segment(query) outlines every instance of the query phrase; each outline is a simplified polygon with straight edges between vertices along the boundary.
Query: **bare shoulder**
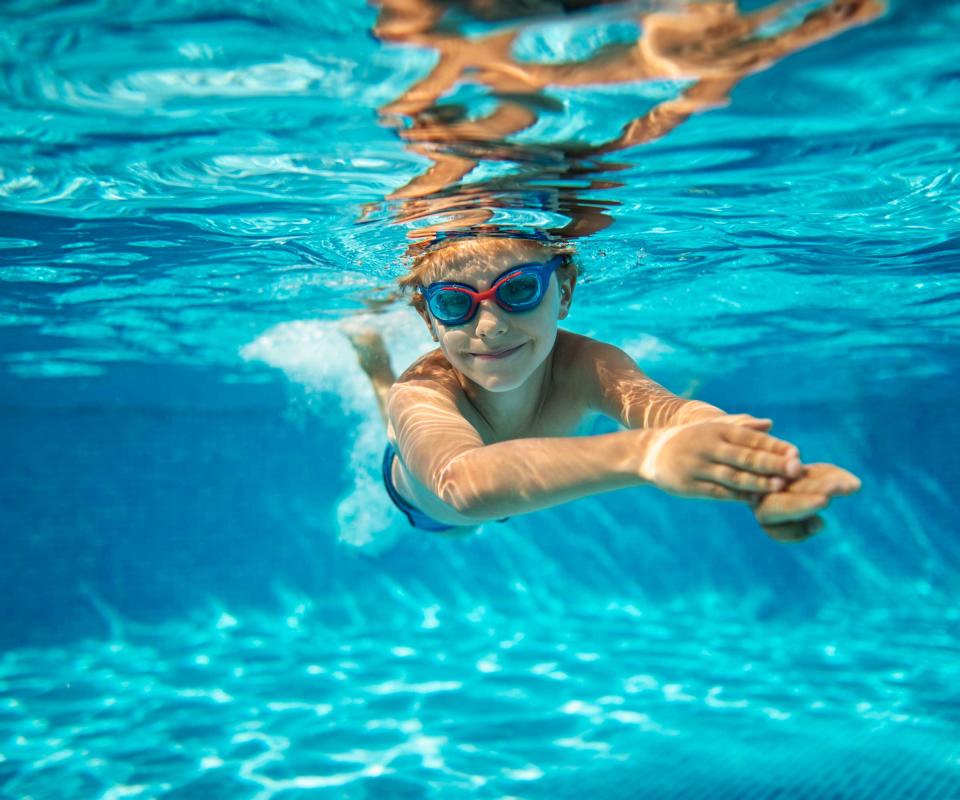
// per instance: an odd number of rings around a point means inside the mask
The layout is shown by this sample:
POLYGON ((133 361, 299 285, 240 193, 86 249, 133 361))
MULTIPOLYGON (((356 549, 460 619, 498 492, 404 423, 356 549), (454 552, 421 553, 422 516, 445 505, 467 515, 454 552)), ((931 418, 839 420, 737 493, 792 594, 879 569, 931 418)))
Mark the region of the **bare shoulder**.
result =
POLYGON ((591 387, 591 382, 596 384, 596 372, 594 347, 603 343, 583 335, 559 329, 552 354, 552 384, 551 393, 544 407, 537 430, 530 435, 553 436, 567 436, 579 426, 585 414, 593 410, 595 392, 591 387))
POLYGON ((454 374, 454 369, 443 354, 441 348, 435 348, 417 359, 401 373, 395 381, 395 385, 417 383, 433 385, 438 389, 452 389, 460 386, 454 374))
POLYGON ((623 367, 636 366, 632 358, 621 349, 609 343, 586 336, 565 331, 558 332, 557 349, 558 362, 563 365, 566 379, 580 385, 587 381, 595 380, 598 366, 602 365, 623 367))
POLYGON ((425 354, 412 363, 396 380, 391 387, 387 398, 388 438, 396 444, 406 444, 403 429, 420 429, 422 419, 429 418, 434 426, 440 422, 458 429, 472 441, 477 433, 463 414, 463 390, 455 371, 438 347, 425 354))
POLYGON ((585 408, 601 412, 618 420, 623 404, 623 396, 640 388, 660 388, 650 380, 638 366, 632 357, 616 345, 589 337, 569 333, 568 349, 565 355, 567 379, 576 391, 585 408))

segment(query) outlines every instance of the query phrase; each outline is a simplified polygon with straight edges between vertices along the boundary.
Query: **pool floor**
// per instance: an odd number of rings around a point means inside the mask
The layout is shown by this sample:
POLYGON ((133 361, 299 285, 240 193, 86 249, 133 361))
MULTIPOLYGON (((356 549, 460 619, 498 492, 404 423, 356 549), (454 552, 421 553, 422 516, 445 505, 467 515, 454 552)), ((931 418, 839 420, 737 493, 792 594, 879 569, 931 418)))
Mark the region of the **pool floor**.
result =
POLYGON ((355 628, 325 626, 305 603, 280 618, 225 612, 157 627, 128 626, 121 641, 84 641, 71 647, 9 651, 0 660, 0 798, 273 798, 568 797, 611 798, 960 798, 960 704, 956 704, 956 620, 951 613, 913 618, 826 612, 804 624, 740 620, 735 613, 689 614, 612 603, 566 615, 533 617, 479 607, 460 613, 429 606, 419 615, 386 616, 355 628))

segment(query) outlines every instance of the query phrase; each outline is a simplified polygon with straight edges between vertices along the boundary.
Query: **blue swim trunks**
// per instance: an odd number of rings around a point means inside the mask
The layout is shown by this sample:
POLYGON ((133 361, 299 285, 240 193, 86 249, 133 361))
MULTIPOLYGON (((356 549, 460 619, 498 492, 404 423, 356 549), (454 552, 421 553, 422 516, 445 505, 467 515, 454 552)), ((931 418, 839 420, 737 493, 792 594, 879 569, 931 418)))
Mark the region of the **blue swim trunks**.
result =
MULTIPOLYGON (((438 522, 405 500, 398 492, 392 481, 392 471, 393 459, 396 454, 396 448, 388 441, 384 454, 382 465, 382 474, 385 487, 392 501, 407 517, 413 527, 429 531, 445 531, 457 527, 438 522)), ((497 521, 503 522, 510 518, 505 518, 497 521)))

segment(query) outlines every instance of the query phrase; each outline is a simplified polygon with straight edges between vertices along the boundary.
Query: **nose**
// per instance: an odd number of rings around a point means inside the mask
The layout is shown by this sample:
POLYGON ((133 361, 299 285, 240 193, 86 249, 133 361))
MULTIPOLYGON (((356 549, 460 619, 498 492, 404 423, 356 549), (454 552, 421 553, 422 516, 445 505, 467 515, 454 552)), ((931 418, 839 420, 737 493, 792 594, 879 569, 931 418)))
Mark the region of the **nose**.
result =
POLYGON ((476 333, 480 338, 485 339, 502 335, 507 331, 506 312, 492 299, 482 300, 477 311, 476 326, 476 333))

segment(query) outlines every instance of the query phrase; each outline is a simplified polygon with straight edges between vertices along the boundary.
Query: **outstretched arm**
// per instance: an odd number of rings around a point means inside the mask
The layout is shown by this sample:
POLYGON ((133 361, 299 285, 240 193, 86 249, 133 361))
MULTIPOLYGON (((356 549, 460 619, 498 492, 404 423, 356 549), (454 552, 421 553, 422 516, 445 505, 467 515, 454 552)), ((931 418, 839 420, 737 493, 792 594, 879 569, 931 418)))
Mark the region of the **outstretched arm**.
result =
POLYGON ((731 416, 722 410, 705 402, 685 399, 676 395, 647 376, 627 353, 614 345, 582 336, 577 354, 581 384, 587 392, 587 401, 590 406, 630 429, 661 428, 731 416))
POLYGON ((442 381, 417 381, 404 374, 391 389, 387 403, 390 424, 403 464, 415 481, 410 487, 418 504, 430 504, 430 513, 442 521, 464 525, 464 518, 473 522, 535 511, 589 495, 646 483, 640 474, 640 460, 653 433, 646 431, 626 431, 589 437, 543 437, 514 439, 485 445, 478 431, 466 420, 458 407, 456 390, 445 387, 442 381), (446 509, 435 507, 436 499, 450 508, 445 520, 442 515, 446 509))
MULTIPOLYGON (((753 418, 746 415, 727 415, 720 409, 703 402, 686 400, 677 396, 644 375, 627 354, 612 345, 594 340, 585 340, 582 345, 585 358, 577 360, 584 365, 584 385, 590 387, 592 406, 629 428, 671 427, 712 419, 737 424, 749 424, 753 418)), ((851 495, 860 489, 860 481, 851 473, 831 463, 802 465, 782 486, 750 496, 747 500, 760 526, 773 539, 783 542, 799 542, 823 530, 824 520, 817 514, 826 508, 833 497, 851 495)))
MULTIPOLYGON (((445 387, 443 375, 433 366, 434 379, 417 379, 416 372, 430 373, 429 356, 402 376, 390 391, 388 406, 390 422, 404 465, 415 480, 413 499, 431 503, 431 513, 439 500, 449 508, 449 522, 456 524, 530 512, 593 494, 649 483, 678 496, 748 501, 752 493, 776 490, 799 466, 793 447, 749 426, 704 421, 675 427, 624 431, 588 437, 544 437, 516 439, 485 445, 477 431, 464 418, 458 406, 455 386, 445 387)), ((753 420, 758 427, 766 427, 764 421, 753 420)))

